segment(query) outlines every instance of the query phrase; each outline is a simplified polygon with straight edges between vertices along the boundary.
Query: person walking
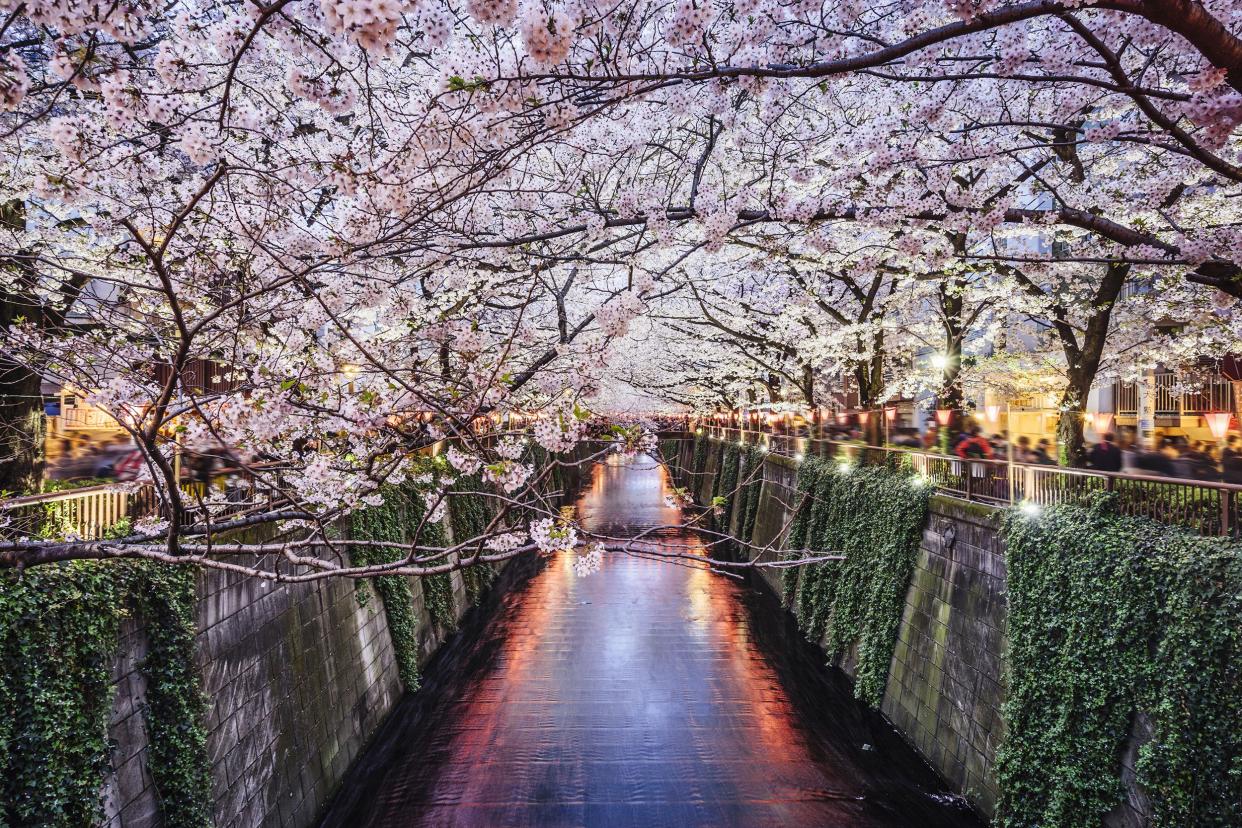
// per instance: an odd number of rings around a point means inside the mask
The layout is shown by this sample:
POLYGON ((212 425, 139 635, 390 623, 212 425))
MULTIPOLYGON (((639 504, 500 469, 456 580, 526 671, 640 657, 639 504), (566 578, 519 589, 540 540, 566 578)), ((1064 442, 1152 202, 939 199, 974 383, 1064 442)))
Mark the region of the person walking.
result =
POLYGON ((980 427, 976 425, 971 429, 969 434, 959 441, 956 446, 955 453, 963 459, 991 459, 993 455, 992 447, 982 435, 980 427))
POLYGON ((1242 484, 1242 446, 1239 441, 1238 435, 1231 435, 1222 454, 1222 470, 1224 483, 1242 484))
POLYGON ((1055 461, 1050 454, 1051 443, 1045 438, 1041 438, 1034 449, 1030 453, 1030 462, 1043 465, 1055 465, 1055 461))
POLYGON ((1101 441, 1094 446, 1087 458, 1088 464, 1093 469, 1106 472, 1120 472, 1122 468, 1122 454, 1119 448, 1114 444, 1114 434, 1107 433, 1102 436, 1101 441))

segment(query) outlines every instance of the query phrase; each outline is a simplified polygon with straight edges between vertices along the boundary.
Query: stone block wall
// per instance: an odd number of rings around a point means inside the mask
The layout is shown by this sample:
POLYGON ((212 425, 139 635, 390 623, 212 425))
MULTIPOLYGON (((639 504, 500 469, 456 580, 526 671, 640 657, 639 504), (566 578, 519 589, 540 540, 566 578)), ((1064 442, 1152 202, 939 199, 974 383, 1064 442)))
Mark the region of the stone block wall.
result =
MULTIPOLYGON (((208 756, 212 771, 214 824, 219 828, 303 828, 315 823, 354 761, 403 694, 382 600, 373 592, 362 602, 353 581, 331 578, 297 584, 276 584, 211 569, 198 578, 196 657, 207 702, 208 756)), ((147 653, 147 637, 140 617, 125 620, 113 668, 114 704, 108 732, 115 746, 104 786, 106 828, 154 828, 163 824, 158 793, 147 767, 147 736, 142 710, 146 682, 136 668, 147 653)), ((434 624, 418 578, 410 578, 420 660, 426 662, 443 643, 449 632, 434 624)), ((450 573, 454 612, 459 619, 471 607, 461 572, 450 573)), ((566 486, 576 488, 577 478, 570 473, 566 486)))
POLYGON ((312 823, 359 752, 402 693, 381 601, 375 596, 361 606, 353 583, 334 578, 283 587, 224 573, 204 574, 199 585, 199 657, 203 672, 203 688, 208 700, 208 751, 212 767, 215 822, 219 828, 267 825, 298 828, 312 823))
POLYGON ((967 795, 984 813, 994 814, 998 793, 992 772, 997 747, 1005 731, 1000 712, 1003 699, 1002 660, 1005 644, 1005 556, 995 525, 996 509, 934 496, 907 596, 900 630, 881 709, 955 789, 967 795))
POLYGON ((118 648, 119 654, 112 667, 112 682, 116 689, 108 732, 117 745, 112 756, 112 769, 105 779, 104 792, 104 828, 148 828, 161 824, 158 796, 146 762, 145 749, 147 742, 146 726, 140 702, 145 697, 146 679, 137 668, 148 651, 148 642, 144 628, 132 616, 121 623, 118 648))
MULTIPOLYGON (((1004 553, 995 522, 998 509, 945 497, 933 497, 907 596, 881 711, 956 791, 968 797, 986 816, 994 813, 998 793, 992 772, 996 749, 1005 729, 999 711, 1004 698, 1002 679, 1006 618, 1004 553)), ((798 465, 789 458, 770 454, 764 463, 764 481, 752 543, 781 549, 792 511, 797 505, 796 481, 798 465)), ((697 489, 710 495, 718 449, 708 452, 708 469, 697 489)), ((855 654, 848 651, 833 660, 848 675, 854 674, 855 654)), ((778 595, 782 589, 780 571, 762 570, 763 577, 778 595)), ((681 460, 687 469, 692 459, 692 441, 688 441, 681 460)))
MULTIPOLYGON (((234 574, 208 570, 199 577, 197 609, 197 654, 207 701, 208 756, 212 768, 214 821, 217 828, 252 828, 259 825, 298 828, 314 824, 350 766, 403 693, 382 603, 373 593, 363 604, 353 582, 332 578, 301 584, 275 585, 234 574)), ((106 828, 148 828, 162 825, 158 796, 146 762, 147 735, 141 710, 146 684, 136 667, 146 655, 147 643, 141 619, 126 619, 112 673, 116 692, 109 733, 116 746, 104 789, 106 828)), ((411 578, 421 660, 429 659, 447 635, 432 623, 418 579, 411 578)), ((461 574, 452 573, 454 608, 459 618, 469 607, 461 574)))

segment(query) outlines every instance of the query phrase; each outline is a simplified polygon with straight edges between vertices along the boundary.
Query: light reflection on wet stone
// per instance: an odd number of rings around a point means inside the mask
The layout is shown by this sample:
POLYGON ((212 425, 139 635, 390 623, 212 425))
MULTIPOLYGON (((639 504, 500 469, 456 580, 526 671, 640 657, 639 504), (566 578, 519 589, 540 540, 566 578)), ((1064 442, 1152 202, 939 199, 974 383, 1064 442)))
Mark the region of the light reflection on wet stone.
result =
MULTIPOLYGON (((358 787, 338 803, 324 825, 857 826, 975 826, 975 817, 938 794, 936 778, 874 715, 856 707, 844 682, 808 659, 818 659, 790 635, 769 596, 705 569, 616 554, 607 556, 601 572, 578 579, 565 555, 510 592, 496 616, 473 642, 461 642, 436 669, 445 675, 404 703, 347 785, 358 787)), ((631 465, 600 464, 579 501, 579 515, 589 529, 624 536, 677 519, 677 512, 664 505, 664 470, 642 459, 631 465)), ((694 538, 678 529, 662 541, 693 549, 694 538)))

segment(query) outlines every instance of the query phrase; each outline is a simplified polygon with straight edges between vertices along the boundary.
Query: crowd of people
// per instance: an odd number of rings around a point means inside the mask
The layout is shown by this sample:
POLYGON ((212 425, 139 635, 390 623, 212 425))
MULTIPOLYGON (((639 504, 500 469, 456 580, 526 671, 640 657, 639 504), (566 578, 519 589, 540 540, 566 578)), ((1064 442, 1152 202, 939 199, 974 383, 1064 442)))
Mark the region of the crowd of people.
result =
MULTIPOLYGON (((1132 443, 1119 444, 1114 434, 1107 433, 1087 451, 1085 466, 1090 469, 1106 472, 1119 472, 1193 480, 1242 484, 1242 438, 1233 434, 1223 446, 1179 436, 1164 436, 1158 449, 1145 449, 1132 443)), ((949 446, 949 452, 963 459, 984 459, 1007 460, 1010 444, 1007 433, 1003 431, 986 438, 981 427, 976 425, 956 433, 949 446)), ((1040 438, 1033 442, 1029 436, 1021 435, 1013 442, 1014 462, 1043 465, 1057 465, 1053 444, 1046 438, 1040 438)), ((931 450, 937 448, 939 436, 933 427, 923 436, 923 448, 931 450)))
MULTIPOLYGON (((53 481, 75 481, 77 485, 99 481, 130 481, 138 478, 145 465, 144 455, 129 436, 100 438, 76 443, 66 438, 60 441, 55 457, 48 462, 46 478, 53 481)), ((216 445, 195 449, 187 447, 182 450, 180 461, 180 473, 182 481, 209 482, 221 470, 237 466, 238 459, 234 453, 225 447, 216 445)))

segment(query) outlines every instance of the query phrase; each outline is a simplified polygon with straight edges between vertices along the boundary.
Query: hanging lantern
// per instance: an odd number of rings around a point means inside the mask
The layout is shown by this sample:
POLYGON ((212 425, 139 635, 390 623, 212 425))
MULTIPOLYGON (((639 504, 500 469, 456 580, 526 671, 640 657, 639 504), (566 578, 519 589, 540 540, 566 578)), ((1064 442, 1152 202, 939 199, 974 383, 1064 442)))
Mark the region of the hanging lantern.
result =
POLYGON ((898 410, 895 406, 891 408, 885 408, 884 413, 885 419, 890 423, 897 419, 898 410))
POLYGON ((940 427, 947 427, 952 419, 953 409, 936 409, 935 414, 937 422, 940 427))
POLYGON ((845 412, 838 412, 836 416, 837 422, 842 425, 846 424, 848 420, 848 414, 845 412))
POLYGON ((779 422, 779 416, 775 413, 770 413, 767 418, 769 427, 775 429, 779 422))
POLYGON ((868 423, 872 412, 868 410, 863 410, 858 412, 858 418, 860 427, 865 427, 868 423))
POLYGON ((988 422, 995 423, 999 422, 1000 406, 996 404, 985 405, 985 415, 988 422))
POLYGON ((1094 412, 1089 415, 1091 419, 1092 425, 1094 430, 1097 435, 1102 435, 1109 432, 1113 418, 1113 414, 1109 412, 1094 412))
POLYGON ((1211 432, 1214 437, 1218 442, 1224 439, 1227 435, 1232 417, 1231 412, 1213 412, 1203 415, 1211 432))

